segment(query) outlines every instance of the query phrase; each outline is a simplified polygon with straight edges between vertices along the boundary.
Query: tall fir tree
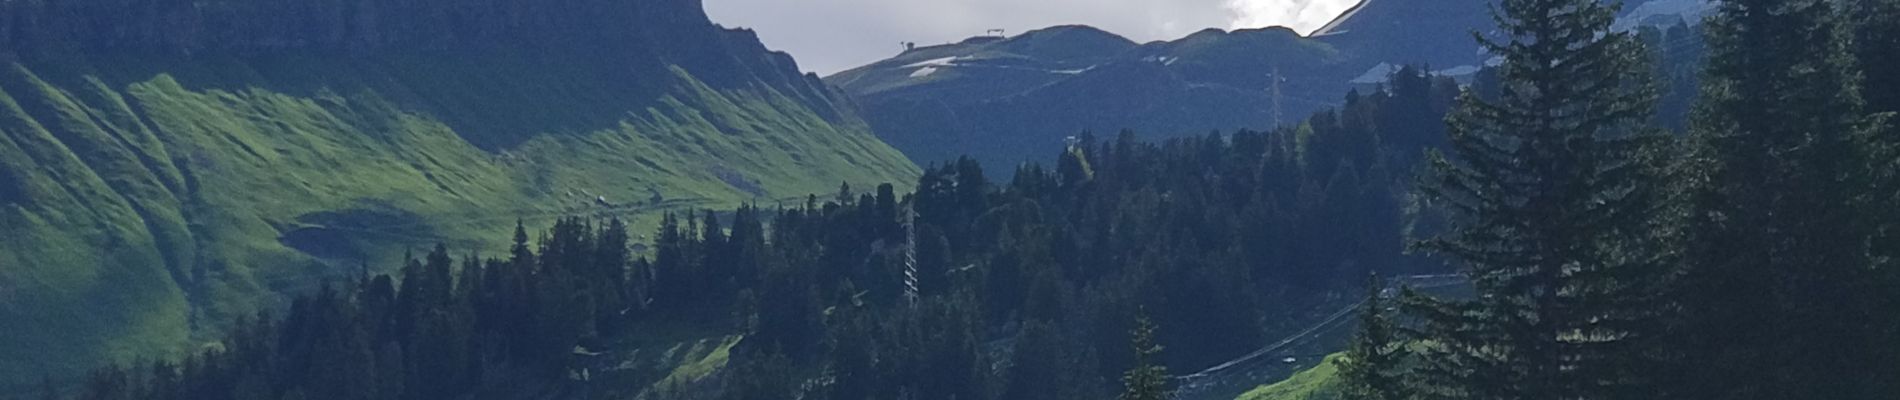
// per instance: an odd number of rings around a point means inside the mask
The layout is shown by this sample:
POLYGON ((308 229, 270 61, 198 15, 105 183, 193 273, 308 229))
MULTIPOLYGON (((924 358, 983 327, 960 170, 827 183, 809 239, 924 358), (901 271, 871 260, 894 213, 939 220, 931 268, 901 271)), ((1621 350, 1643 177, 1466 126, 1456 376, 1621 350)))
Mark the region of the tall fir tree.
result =
POLYGON ((1856 0, 1849 14, 1857 17, 1855 31, 1855 54, 1865 73, 1863 92, 1868 112, 1900 112, 1900 0, 1856 0))
POLYGON ((1874 238, 1878 196, 1872 196, 1878 163, 1859 89, 1860 76, 1841 2, 1822 0, 1728 0, 1707 25, 1709 52, 1700 104, 1692 122, 1693 161, 1689 170, 1688 268, 1682 299, 1686 319, 1680 345, 1692 370, 1680 395, 1698 398, 1891 398, 1877 387, 1895 379, 1894 344, 1881 336, 1893 317, 1877 309, 1878 289, 1869 243, 1874 238))
POLYGON ((1596 0, 1502 0, 1494 10, 1503 36, 1496 40, 1477 37, 1485 49, 1501 57, 1499 94, 1492 100, 1467 91, 1448 120, 1452 159, 1435 152, 1429 156, 1431 169, 1419 186, 1421 198, 1452 216, 1447 232, 1415 245, 1460 264, 1480 295, 1473 301, 1450 301, 1407 295, 1409 308, 1419 317, 1425 346, 1418 369, 1420 395, 1426 398, 1493 399, 1614 399, 1653 396, 1651 349, 1662 329, 1658 291, 1668 273, 1663 252, 1651 248, 1650 232, 1658 204, 1652 166, 1640 155, 1661 137, 1648 127, 1656 96, 1641 55, 1647 53, 1634 35, 1610 30, 1617 9, 1596 0))
POLYGON ((588 285, 597 298, 595 323, 603 334, 619 333, 624 317, 632 311, 633 305, 629 305, 629 299, 633 298, 631 286, 628 282, 627 265, 629 261, 627 226, 618 218, 611 218, 596 235, 595 253, 592 258, 594 265, 589 270, 588 285))
POLYGON ((1390 305, 1383 296, 1385 289, 1384 281, 1375 273, 1370 275, 1366 288, 1368 294, 1361 304, 1359 311, 1359 328, 1343 358, 1335 359, 1341 383, 1340 391, 1343 400, 1398 400, 1406 398, 1403 379, 1404 355, 1403 341, 1397 336, 1398 331, 1386 309, 1390 305))
MULTIPOLYGON (((1868 113, 1881 113, 1870 124, 1868 144, 1874 152, 1865 168, 1875 173, 1873 191, 1868 208, 1877 224, 1873 247, 1879 282, 1876 291, 1884 294, 1875 314, 1883 317, 1880 342, 1893 344, 1879 349, 1891 369, 1880 371, 1890 377, 1900 376, 1900 348, 1900 0, 1858 0, 1850 15, 1858 16, 1855 39, 1856 54, 1865 78, 1862 88, 1868 113)), ((1885 379, 1886 385, 1878 390, 1884 393, 1900 393, 1900 379, 1885 379)))
POLYGON ((1132 341, 1135 358, 1134 364, 1123 376, 1124 391, 1118 396, 1118 400, 1164 400, 1169 398, 1167 369, 1162 363, 1160 355, 1163 348, 1156 341, 1156 327, 1144 309, 1138 314, 1135 327, 1132 332, 1132 341))

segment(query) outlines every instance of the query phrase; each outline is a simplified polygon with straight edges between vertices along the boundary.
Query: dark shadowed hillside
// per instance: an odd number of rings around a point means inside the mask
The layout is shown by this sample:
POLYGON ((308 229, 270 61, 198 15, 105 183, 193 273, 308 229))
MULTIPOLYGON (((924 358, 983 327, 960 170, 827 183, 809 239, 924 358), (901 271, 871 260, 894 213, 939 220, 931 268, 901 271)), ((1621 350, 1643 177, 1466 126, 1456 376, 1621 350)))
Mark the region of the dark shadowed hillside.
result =
MULTIPOLYGON (((1128 128, 1162 137, 1197 135, 1212 131, 1294 124, 1313 111, 1339 107, 1338 97, 1349 90, 1374 91, 1400 66, 1414 65, 1467 83, 1495 57, 1481 53, 1472 33, 1493 34, 1486 0, 1370 0, 1307 38, 1283 27, 1226 32, 1210 29, 1179 39, 1137 45, 1108 32, 1082 26, 1060 26, 1009 37, 977 37, 958 43, 916 48, 888 59, 824 78, 858 98, 875 133, 920 163, 944 162, 966 153, 999 170, 1029 160, 1050 161, 1034 150, 1062 144, 1065 138, 1087 131, 1104 134, 1128 128)), ((1650 2, 1632 1, 1617 29, 1646 25, 1663 27, 1695 21, 1708 6, 1700 0, 1669 0, 1650 2)))
POLYGON ((1318 40, 1355 54, 1362 54, 1381 62, 1449 67, 1460 65, 1475 65, 1487 59, 1471 36, 1473 32, 1495 35, 1486 0, 1365 0, 1344 15, 1311 35, 1318 40))
POLYGON ((1335 50, 1324 44, 1302 39, 1290 30, 1203 31, 1177 41, 1137 45, 1118 36, 1087 27, 1068 26, 1035 31, 1008 38, 974 38, 960 43, 918 48, 886 61, 832 75, 827 81, 858 97, 874 130, 920 163, 943 162, 965 153, 998 168, 1041 157, 1040 149, 1062 145, 1064 137, 1087 131, 1107 133, 1129 128, 1167 137, 1271 125, 1273 102, 1271 94, 1274 67, 1287 79, 1282 84, 1282 114, 1288 122, 1335 103, 1344 85, 1317 85, 1312 82, 1342 82, 1358 74, 1358 69, 1344 68, 1335 50))

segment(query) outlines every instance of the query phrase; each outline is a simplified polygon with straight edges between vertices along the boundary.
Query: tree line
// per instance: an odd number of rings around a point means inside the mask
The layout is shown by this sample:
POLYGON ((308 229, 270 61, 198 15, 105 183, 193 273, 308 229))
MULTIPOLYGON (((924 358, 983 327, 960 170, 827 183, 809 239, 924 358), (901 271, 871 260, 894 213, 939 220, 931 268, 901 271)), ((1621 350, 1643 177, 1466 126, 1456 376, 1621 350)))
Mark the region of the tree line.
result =
POLYGON ((690 385, 649 394, 662 398, 777 399, 790 398, 1094 399, 1109 396, 1132 368, 1148 394, 1168 385, 1160 370, 1197 370, 1259 347, 1271 333, 1289 331, 1308 311, 1357 285, 1368 272, 1399 274, 1433 271, 1434 262, 1402 252, 1402 232, 1415 225, 1407 215, 1410 168, 1421 158, 1418 148, 1443 144, 1441 119, 1457 92, 1457 83, 1407 67, 1384 89, 1349 95, 1343 109, 1316 114, 1301 125, 1272 132, 1245 131, 1148 143, 1127 131, 1108 139, 1081 134, 1052 167, 1021 165, 1007 183, 992 182, 971 158, 927 168, 913 193, 900 194, 888 184, 860 193, 845 185, 835 194, 794 204, 665 215, 641 253, 629 250, 627 227, 616 221, 561 220, 535 240, 519 226, 510 253, 501 258, 451 257, 452 249, 438 247, 396 274, 336 283, 297 302, 279 317, 264 316, 239 324, 218 348, 180 360, 101 370, 63 399, 230 398, 446 399, 491 396, 529 386, 560 394, 583 389, 590 364, 577 354, 605 353, 621 338, 646 335, 648 327, 684 321, 723 326, 742 336, 722 374, 690 385), (1139 313, 1154 325, 1141 352, 1128 351, 1139 313))
POLYGON ((1470 299, 1441 299, 1410 292, 1390 298, 1371 293, 1362 312, 1362 329, 1342 364, 1343 396, 1352 399, 1611 399, 1638 398, 1743 399, 1884 399, 1900 394, 1900 271, 1893 265, 1900 206, 1895 176, 1900 136, 1893 123, 1895 28, 1896 1, 1724 0, 1704 28, 1708 49, 1686 135, 1665 135, 1650 125, 1658 94, 1636 36, 1609 30, 1616 9, 1593 0, 1504 0, 1497 9, 1505 39, 1483 44, 1501 58, 1499 91, 1490 97, 1468 92, 1448 119, 1451 144, 1420 179, 1420 197, 1449 215, 1448 230, 1415 241, 1415 248, 1451 259, 1472 281, 1477 295, 1470 299))
MULTIPOLYGON (((621 316, 632 287, 623 273, 628 260, 626 228, 616 220, 597 227, 577 219, 563 219, 544 236, 537 250, 518 226, 511 254, 505 258, 465 258, 458 267, 446 248, 439 245, 420 260, 409 256, 397 279, 389 275, 367 276, 346 284, 327 284, 315 293, 296 299, 281 319, 264 316, 236 323, 230 335, 217 346, 181 360, 108 368, 93 372, 72 399, 434 399, 465 398, 477 389, 508 382, 558 379, 568 372, 572 348, 584 348, 627 328, 621 316)), ((45 398, 61 398, 49 383, 45 398)))

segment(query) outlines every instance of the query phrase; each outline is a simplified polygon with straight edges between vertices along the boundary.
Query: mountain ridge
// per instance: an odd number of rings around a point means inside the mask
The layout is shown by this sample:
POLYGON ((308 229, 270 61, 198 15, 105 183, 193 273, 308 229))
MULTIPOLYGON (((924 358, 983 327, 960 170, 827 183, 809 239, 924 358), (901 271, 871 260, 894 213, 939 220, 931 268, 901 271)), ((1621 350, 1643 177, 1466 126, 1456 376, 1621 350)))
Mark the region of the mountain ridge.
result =
MULTIPOLYGON (((1427 0, 1410 2, 1367 0, 1308 37, 1285 27, 1233 30, 1205 29, 1174 40, 1155 41, 1127 47, 1104 47, 1046 32, 1095 32, 1081 37, 1121 37, 1086 26, 1060 26, 1009 37, 978 37, 952 44, 915 48, 894 57, 826 76, 825 80, 857 98, 876 134, 921 163, 944 162, 969 153, 999 171, 1025 161, 1049 161, 1026 149, 1062 146, 1066 137, 1086 132, 1105 133, 1128 129, 1162 137, 1197 135, 1216 130, 1264 129, 1297 123, 1304 115, 1340 106, 1339 96, 1353 90, 1379 90, 1400 66, 1412 65, 1469 83, 1493 57, 1483 53, 1471 34, 1494 35, 1488 0, 1427 0), (1024 51, 1018 43, 1034 41, 1040 51, 1024 51), (1050 48, 1063 48, 1064 57, 1049 57, 1050 48)), ((1656 19, 1647 12, 1667 14, 1694 7, 1656 5, 1699 0, 1638 1, 1624 9, 1631 19, 1656 19)))
MULTIPOLYGON (((500 252, 496 243, 519 219, 537 223, 560 216, 622 217, 644 227, 661 213, 829 193, 839 182, 908 184, 920 170, 871 134, 849 100, 798 69, 788 54, 767 51, 750 31, 719 28, 691 0, 627 3, 564 1, 599 13, 579 26, 633 17, 621 41, 556 47, 530 45, 581 32, 560 30, 521 37, 522 42, 483 42, 478 35, 456 40, 356 39, 282 44, 271 37, 364 38, 383 30, 312 27, 232 41, 219 35, 135 43, 118 40, 116 31, 88 32, 34 10, 8 9, 35 23, 0 26, 6 62, 0 73, 0 223, 0 309, 0 338, 0 390, 22 389, 44 375, 63 380, 103 363, 185 355, 210 345, 229 321, 269 309, 325 280, 358 275, 359 266, 387 269, 407 249, 443 241, 471 251, 500 252)), ((61 4, 96 12, 88 22, 115 21, 102 2, 61 4)), ((284 16, 235 33, 301 20, 284 16)))
POLYGON ((921 164, 946 161, 967 153, 1004 172, 1005 166, 1040 158, 1035 149, 1062 146, 1064 136, 1090 131, 1106 134, 1126 128, 1170 137, 1269 125, 1272 117, 1247 110, 1271 108, 1272 69, 1257 69, 1258 65, 1275 64, 1285 76, 1302 77, 1283 81, 1283 94, 1304 100, 1284 103, 1283 116, 1302 116, 1334 102, 1344 85, 1316 86, 1307 81, 1346 81, 1358 69, 1343 65, 1331 45, 1303 39, 1289 29, 1204 30, 1177 40, 1137 44, 1090 27, 1056 27, 1053 32, 1093 32, 1087 35, 1057 35, 1046 29, 1007 38, 986 38, 945 45, 917 48, 893 58, 828 76, 825 80, 857 98, 875 132, 921 164), (1104 37, 1120 39, 1120 46, 1099 45, 1104 37), (1065 46, 1064 57, 1043 56, 1065 46))

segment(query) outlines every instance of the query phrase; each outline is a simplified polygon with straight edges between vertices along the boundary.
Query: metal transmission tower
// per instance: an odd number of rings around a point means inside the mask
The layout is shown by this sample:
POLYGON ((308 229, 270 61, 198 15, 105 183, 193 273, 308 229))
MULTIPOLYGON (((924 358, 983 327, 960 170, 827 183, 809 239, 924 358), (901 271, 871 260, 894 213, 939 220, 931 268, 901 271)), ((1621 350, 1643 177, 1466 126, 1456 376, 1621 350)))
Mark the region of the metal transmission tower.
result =
POLYGON ((906 236, 902 251, 904 267, 904 298, 913 309, 918 304, 920 296, 919 291, 919 275, 916 260, 916 238, 915 221, 916 213, 911 205, 905 205, 903 209, 902 221, 906 236))
POLYGON ((1269 75, 1270 83, 1272 126, 1271 128, 1276 129, 1284 125, 1282 106, 1282 96, 1283 98, 1282 83, 1286 81, 1276 64, 1269 75))
POLYGON ((881 268, 883 264, 873 265, 873 261, 886 260, 893 255, 900 256, 903 262, 901 284, 902 296, 911 307, 915 307, 921 298, 919 286, 920 275, 917 267, 916 254, 916 238, 915 221, 917 213, 907 204, 902 207, 899 218, 905 232, 905 236, 902 243, 894 244, 889 242, 888 238, 879 238, 869 244, 870 248, 862 263, 862 268, 881 268))

